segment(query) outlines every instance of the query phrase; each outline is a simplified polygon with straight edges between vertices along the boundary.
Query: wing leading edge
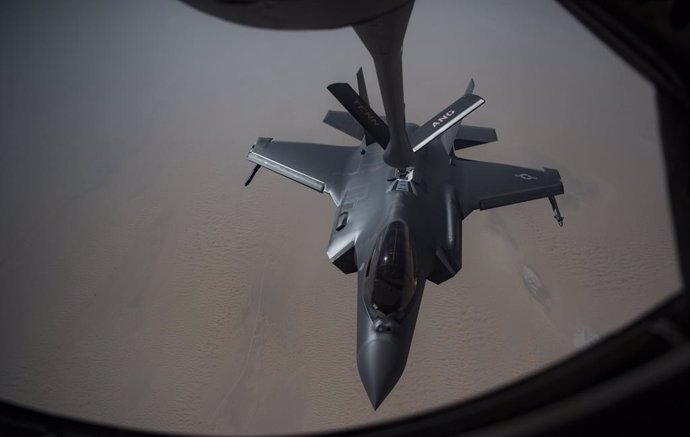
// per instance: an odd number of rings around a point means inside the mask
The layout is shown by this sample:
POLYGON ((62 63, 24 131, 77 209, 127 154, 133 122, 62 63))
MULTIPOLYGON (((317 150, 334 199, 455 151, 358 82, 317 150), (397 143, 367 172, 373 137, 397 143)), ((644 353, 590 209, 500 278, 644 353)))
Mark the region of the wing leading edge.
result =
POLYGON ((270 138, 259 138, 248 154, 247 159, 256 164, 288 178, 319 192, 326 192, 331 195, 335 203, 339 204, 343 186, 342 176, 351 157, 358 152, 358 147, 328 145, 312 143, 274 141, 270 138))
POLYGON ((457 197, 461 201, 462 215, 463 219, 475 209, 483 210, 527 201, 542 198, 552 198, 556 195, 563 194, 564 190, 560 175, 557 170, 546 168, 542 170, 538 170, 503 164, 477 161, 455 158, 452 175, 457 197))

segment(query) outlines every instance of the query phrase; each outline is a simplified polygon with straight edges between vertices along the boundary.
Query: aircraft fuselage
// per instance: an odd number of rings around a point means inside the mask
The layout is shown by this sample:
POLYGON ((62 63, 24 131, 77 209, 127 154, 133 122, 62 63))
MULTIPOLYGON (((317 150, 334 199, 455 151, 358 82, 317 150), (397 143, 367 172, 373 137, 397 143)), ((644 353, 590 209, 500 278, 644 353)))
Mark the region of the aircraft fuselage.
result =
POLYGON ((460 251, 461 229, 453 187, 448 181, 451 160, 440 142, 434 142, 415 155, 415 166, 405 174, 385 164, 382 159, 383 149, 377 145, 362 145, 362 153, 354 155, 349 165, 353 172, 345 176, 344 193, 336 213, 329 252, 337 246, 339 235, 346 235, 352 240, 354 251, 350 253, 358 275, 357 308, 357 362, 360 375, 372 403, 376 408, 395 385, 404 370, 426 281, 431 276, 438 283, 453 276, 460 268, 460 251))

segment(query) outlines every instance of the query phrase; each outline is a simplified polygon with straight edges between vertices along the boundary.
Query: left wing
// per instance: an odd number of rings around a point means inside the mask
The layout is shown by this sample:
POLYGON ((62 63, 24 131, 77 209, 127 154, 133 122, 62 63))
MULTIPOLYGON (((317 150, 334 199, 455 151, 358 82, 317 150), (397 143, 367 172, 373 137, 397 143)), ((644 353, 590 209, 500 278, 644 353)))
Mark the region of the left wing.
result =
POLYGON ((457 197, 461 203, 463 219, 475 209, 483 210, 553 196, 564 193, 563 185, 558 171, 554 169, 537 170, 509 165, 455 158, 453 162, 451 177, 454 185, 457 197))
MULTIPOLYGON (((312 143, 274 141, 270 138, 259 138, 248 154, 247 159, 261 167, 266 168, 315 190, 329 193, 335 202, 339 203, 344 183, 343 176, 350 157, 358 153, 359 147, 327 145, 312 143)), ((253 175, 259 167, 257 167, 247 183, 248 184, 253 175)))

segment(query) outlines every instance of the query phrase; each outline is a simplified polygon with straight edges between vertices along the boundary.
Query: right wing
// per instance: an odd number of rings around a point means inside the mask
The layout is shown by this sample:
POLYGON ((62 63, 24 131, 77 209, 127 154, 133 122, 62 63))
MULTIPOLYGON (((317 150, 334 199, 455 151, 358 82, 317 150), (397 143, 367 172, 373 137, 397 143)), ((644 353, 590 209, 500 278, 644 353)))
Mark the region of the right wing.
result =
POLYGON ((259 166, 266 168, 315 190, 329 193, 335 202, 339 203, 344 184, 343 175, 350 158, 360 151, 358 147, 329 145, 309 143, 274 141, 270 138, 259 138, 248 154, 247 159, 259 166))
POLYGON ((483 210, 556 195, 565 193, 558 170, 548 168, 538 170, 496 163, 476 161, 455 158, 453 162, 452 171, 452 180, 455 187, 457 198, 461 201, 463 219, 475 209, 483 210))

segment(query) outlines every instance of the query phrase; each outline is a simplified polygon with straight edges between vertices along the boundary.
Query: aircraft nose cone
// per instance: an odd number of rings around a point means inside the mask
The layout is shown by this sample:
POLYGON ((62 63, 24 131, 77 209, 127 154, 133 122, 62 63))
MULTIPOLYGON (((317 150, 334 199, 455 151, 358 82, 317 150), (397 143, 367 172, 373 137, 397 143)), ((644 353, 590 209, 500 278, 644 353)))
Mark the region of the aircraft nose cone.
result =
POLYGON ((374 339, 363 344, 358 352, 358 369, 362 382, 374 409, 378 407, 390 392, 397 382, 401 375, 404 364, 402 361, 401 348, 395 343, 388 339, 374 339))

